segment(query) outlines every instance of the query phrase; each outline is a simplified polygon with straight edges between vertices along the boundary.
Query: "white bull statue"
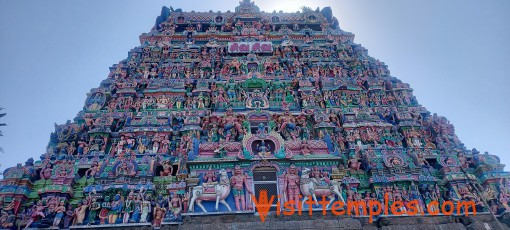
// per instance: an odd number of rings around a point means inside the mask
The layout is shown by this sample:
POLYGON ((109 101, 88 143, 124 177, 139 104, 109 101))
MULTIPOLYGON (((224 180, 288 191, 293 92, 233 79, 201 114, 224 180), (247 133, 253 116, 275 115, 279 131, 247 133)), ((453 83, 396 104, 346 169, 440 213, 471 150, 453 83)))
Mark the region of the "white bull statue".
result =
POLYGON ((328 205, 325 207, 327 208, 336 200, 335 193, 341 201, 345 202, 342 195, 341 190, 341 183, 334 181, 331 182, 331 185, 326 186, 319 186, 319 182, 314 178, 310 178, 309 174, 312 171, 308 168, 304 168, 301 175, 300 182, 300 187, 301 191, 304 196, 304 198, 302 202, 303 208, 305 203, 308 199, 309 196, 312 196, 317 206, 318 205, 317 196, 321 197, 324 196, 328 197, 329 201, 328 205))
POLYGON ((214 185, 214 191, 204 193, 204 185, 194 187, 192 190, 192 196, 190 201, 189 210, 194 213, 194 204, 197 204, 201 208, 203 212, 207 212, 206 208, 200 203, 203 201, 216 201, 215 209, 218 210, 219 202, 225 205, 230 212, 231 210, 229 204, 225 201, 226 197, 230 194, 231 188, 230 181, 227 172, 224 168, 219 171, 220 175, 220 179, 218 183, 214 185))

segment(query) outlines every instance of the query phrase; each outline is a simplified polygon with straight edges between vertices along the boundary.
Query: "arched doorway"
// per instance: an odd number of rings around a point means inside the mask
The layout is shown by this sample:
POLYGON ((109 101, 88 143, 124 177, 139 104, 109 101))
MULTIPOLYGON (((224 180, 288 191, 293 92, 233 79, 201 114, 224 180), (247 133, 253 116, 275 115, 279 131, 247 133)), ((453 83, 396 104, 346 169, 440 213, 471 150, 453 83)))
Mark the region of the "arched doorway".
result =
POLYGON ((261 191, 266 190, 269 200, 274 195, 274 199, 270 209, 270 211, 276 211, 277 207, 278 198, 279 190, 278 192, 277 172, 276 168, 272 167, 268 167, 264 166, 265 167, 258 167, 253 170, 253 176, 254 192, 256 197, 258 198, 261 191))

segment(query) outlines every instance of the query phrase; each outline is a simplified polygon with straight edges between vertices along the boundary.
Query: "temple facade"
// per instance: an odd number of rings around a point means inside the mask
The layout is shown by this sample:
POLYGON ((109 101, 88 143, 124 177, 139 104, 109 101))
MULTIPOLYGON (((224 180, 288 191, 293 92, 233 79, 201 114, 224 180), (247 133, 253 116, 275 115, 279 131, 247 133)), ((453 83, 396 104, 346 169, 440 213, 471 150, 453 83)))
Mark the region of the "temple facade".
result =
MULTIPOLYGON (((307 8, 298 13, 262 12, 252 1, 242 0, 233 12, 185 12, 164 7, 152 30, 139 36, 141 45, 130 50, 126 59, 112 66, 106 79, 88 93, 83 109, 73 120, 55 127, 46 150, 41 156, 5 170, 0 185, 0 228, 67 228, 75 226, 159 226, 181 223, 184 216, 231 214, 242 215, 259 212, 253 199, 262 193, 277 197, 269 204, 271 213, 289 208, 279 205, 293 200, 296 208, 323 210, 318 202, 325 201, 329 211, 335 201, 364 203, 388 200, 386 204, 416 202, 416 208, 425 215, 441 209, 441 205, 447 202, 470 201, 474 206, 460 209, 461 213, 490 212, 499 215, 509 211, 510 185, 509 175, 497 156, 467 149, 456 136, 454 127, 446 118, 430 112, 417 101, 409 85, 392 76, 384 63, 368 55, 367 50, 354 42, 354 34, 342 30, 329 7, 315 10, 307 8), (304 201, 312 197, 313 205, 304 201)), ((353 211, 368 212, 368 208, 358 205, 353 211)))

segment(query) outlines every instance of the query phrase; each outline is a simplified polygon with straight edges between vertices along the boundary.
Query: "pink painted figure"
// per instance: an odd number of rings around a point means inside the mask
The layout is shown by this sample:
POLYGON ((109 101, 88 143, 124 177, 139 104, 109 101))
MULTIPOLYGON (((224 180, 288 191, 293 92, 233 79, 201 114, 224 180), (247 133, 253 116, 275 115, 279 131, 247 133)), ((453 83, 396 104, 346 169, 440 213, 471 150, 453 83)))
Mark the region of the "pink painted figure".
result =
POLYGON ((159 206, 159 204, 154 208, 153 221, 153 226, 156 227, 160 227, 162 222, 164 218, 166 213, 166 209, 162 207, 159 206))
POLYGON ((292 164, 289 168, 288 173, 285 175, 284 180, 284 190, 287 202, 288 201, 294 201, 295 207, 297 208, 299 204, 299 200, 300 190, 299 186, 300 178, 298 174, 296 166, 292 164))
POLYGON ((318 167, 319 166, 313 166, 312 170, 310 174, 310 178, 315 178, 318 182, 322 176, 322 174, 318 167))
POLYGON ((90 195, 88 198, 83 200, 81 204, 75 209, 75 220, 74 225, 81 225, 83 224, 88 207, 90 206, 91 200, 90 195))
POLYGON ((169 202, 170 206, 170 210, 176 219, 181 214, 182 210, 182 204, 183 206, 182 200, 177 193, 173 193, 172 197, 169 202))
POLYGON ((222 120, 222 123, 223 131, 225 131, 228 133, 226 139, 226 141, 229 141, 231 131, 233 131, 232 129, 236 130, 237 132, 241 134, 244 133, 241 127, 241 125, 238 121, 237 117, 234 114, 231 108, 229 109, 228 109, 225 116, 222 120))
POLYGON ((25 229, 28 229, 32 223, 36 221, 39 217, 44 218, 45 216, 45 214, 43 212, 46 207, 47 206, 44 206, 42 201, 40 201, 32 208, 32 212, 31 217, 29 221, 26 225, 25 229))
POLYGON ((171 176, 173 172, 173 167, 171 163, 168 161, 166 160, 162 162, 163 171, 159 174, 162 176, 171 176))
POLYGON ((348 165, 350 169, 355 170, 356 170, 356 171, 360 169, 361 163, 361 161, 360 163, 355 155, 353 155, 352 154, 351 159, 348 160, 348 165))
POLYGON ((94 177, 99 171, 99 167, 100 169, 99 163, 96 161, 94 161, 92 165, 85 173, 86 178, 89 179, 87 178, 94 177))
POLYGON ((308 141, 305 139, 303 139, 301 143, 301 153, 305 156, 306 156, 310 155, 311 151, 310 152, 308 141))
POLYGON ((43 179, 47 180, 51 178, 52 170, 52 165, 49 163, 41 170, 40 175, 41 179, 43 179))
POLYGON ((203 183, 208 185, 206 186, 210 186, 217 183, 217 176, 213 169, 212 168, 208 168, 210 169, 204 174, 203 179, 203 180, 207 182, 203 183))
POLYGON ((234 169, 233 175, 230 180, 231 180, 232 190, 235 200, 236 208, 241 211, 245 210, 246 205, 244 189, 246 185, 246 190, 251 194, 253 193, 249 187, 247 183, 247 179, 246 175, 243 174, 243 170, 241 169, 239 165, 236 165, 234 169))

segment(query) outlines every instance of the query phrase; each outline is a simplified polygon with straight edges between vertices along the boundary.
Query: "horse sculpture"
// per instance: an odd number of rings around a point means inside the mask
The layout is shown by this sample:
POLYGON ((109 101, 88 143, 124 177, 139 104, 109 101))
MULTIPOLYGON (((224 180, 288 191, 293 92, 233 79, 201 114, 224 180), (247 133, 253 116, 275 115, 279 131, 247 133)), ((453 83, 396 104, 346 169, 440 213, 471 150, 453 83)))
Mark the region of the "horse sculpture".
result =
POLYGON ((224 168, 219 171, 220 175, 220 181, 216 184, 210 186, 214 186, 214 192, 204 192, 204 185, 194 187, 192 190, 192 197, 190 203, 189 210, 194 213, 194 205, 195 203, 201 208, 203 212, 207 212, 206 208, 200 203, 203 201, 216 201, 215 209, 218 210, 218 206, 220 202, 226 206, 229 211, 232 211, 225 199, 230 193, 231 187, 227 172, 224 168))
POLYGON ((309 177, 311 170, 307 168, 304 168, 301 175, 300 182, 300 189, 304 196, 302 203, 303 209, 305 203, 308 199, 309 196, 312 196, 314 201, 315 201, 316 205, 319 205, 316 196, 322 197, 323 196, 327 196, 330 201, 326 207, 327 209, 335 200, 335 193, 341 201, 345 202, 341 192, 341 184, 333 180, 330 185, 326 186, 320 186, 318 181, 314 178, 309 177))

